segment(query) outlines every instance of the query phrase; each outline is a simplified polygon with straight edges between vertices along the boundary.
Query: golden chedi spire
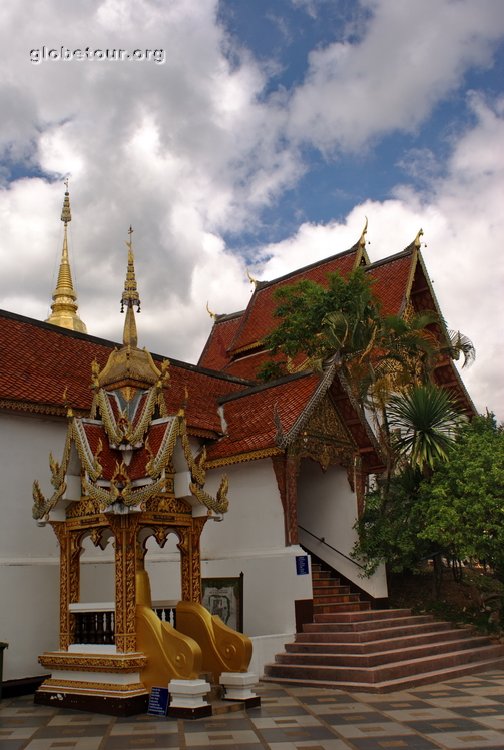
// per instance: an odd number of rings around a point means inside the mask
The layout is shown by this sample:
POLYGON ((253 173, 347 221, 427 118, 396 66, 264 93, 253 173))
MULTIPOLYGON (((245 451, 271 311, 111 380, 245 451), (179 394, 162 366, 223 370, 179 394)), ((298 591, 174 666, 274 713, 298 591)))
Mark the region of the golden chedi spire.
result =
POLYGON ((58 276, 57 284, 52 296, 51 313, 46 322, 83 333, 87 332, 86 326, 77 314, 78 306, 76 302, 77 296, 74 290, 69 260, 67 226, 71 219, 70 203, 67 178, 64 183, 66 188, 61 216, 61 220, 64 224, 64 232, 62 252, 58 276))
POLYGON ((121 312, 124 312, 124 306, 126 306, 126 316, 123 333, 123 344, 137 347, 137 335, 136 324, 133 307, 136 306, 139 313, 140 311, 140 300, 136 280, 134 264, 134 258, 132 246, 132 236, 133 230, 131 226, 128 229, 129 239, 126 243, 128 250, 128 254, 127 269, 123 293, 121 299, 121 312))
POLYGON ((108 361, 103 369, 96 377, 98 387, 106 387, 127 385, 137 387, 149 387, 157 382, 161 376, 161 372, 156 366, 149 352, 145 349, 140 349, 137 345, 137 331, 135 318, 134 307, 140 312, 140 298, 137 289, 132 242, 133 228, 128 229, 129 239, 126 243, 128 250, 127 271, 121 301, 121 313, 126 306, 126 315, 123 332, 123 346, 110 354, 108 361))

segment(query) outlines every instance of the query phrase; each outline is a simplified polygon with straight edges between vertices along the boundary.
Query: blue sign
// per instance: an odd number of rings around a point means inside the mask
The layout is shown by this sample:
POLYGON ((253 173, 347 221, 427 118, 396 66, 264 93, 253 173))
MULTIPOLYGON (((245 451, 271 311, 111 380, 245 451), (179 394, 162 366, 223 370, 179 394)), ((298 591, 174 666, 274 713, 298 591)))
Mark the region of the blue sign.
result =
POLYGON ((309 575, 309 559, 307 554, 302 556, 296 556, 296 569, 297 575, 309 575))
POLYGON ((147 713, 151 715, 160 716, 166 716, 169 703, 169 695, 168 688, 158 687, 153 687, 150 692, 147 713))

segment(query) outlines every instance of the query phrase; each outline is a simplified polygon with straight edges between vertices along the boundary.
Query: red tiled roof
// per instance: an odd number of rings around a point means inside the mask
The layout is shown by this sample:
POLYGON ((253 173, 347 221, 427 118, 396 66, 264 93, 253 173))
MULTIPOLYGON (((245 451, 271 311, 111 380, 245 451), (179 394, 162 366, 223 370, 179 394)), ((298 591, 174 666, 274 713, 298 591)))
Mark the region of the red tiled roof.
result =
POLYGON ((148 438, 150 449, 155 457, 159 450, 162 441, 167 429, 169 429, 171 425, 171 421, 169 422, 163 422, 156 424, 151 424, 149 428, 148 434, 148 438))
MULTIPOLYGON (((256 380, 258 370, 265 361, 271 359, 271 355, 261 350, 254 349, 252 345, 257 344, 275 327, 277 320, 274 314, 278 304, 275 295, 277 289, 295 283, 301 279, 310 279, 318 283, 327 284, 327 274, 337 271, 343 275, 348 275, 354 268, 358 256, 356 247, 351 250, 324 260, 273 281, 259 284, 246 310, 234 316, 227 316, 221 321, 217 320, 206 344, 199 362, 243 379, 256 380), (237 351, 244 349, 242 356, 236 356, 237 351), (246 348, 250 346, 250 354, 246 348)), ((400 254, 368 266, 366 270, 375 282, 373 288, 376 295, 381 302, 383 315, 398 314, 402 311, 406 298, 413 259, 412 247, 400 254)))
MULTIPOLYGON (((91 383, 91 364, 95 357, 102 368, 115 345, 110 342, 74 332, 0 310, 0 405, 36 411, 41 410, 55 414, 65 414, 67 404, 77 411, 85 412, 89 410, 92 398, 91 383)), ((169 413, 176 413, 185 401, 185 387, 188 392, 186 417, 189 428, 201 432, 220 432, 220 422, 217 412, 217 399, 244 389, 246 385, 215 372, 205 371, 193 365, 172 361, 170 367, 170 378, 165 394, 169 413)))
POLYGON ((406 298, 410 276, 412 268, 413 256, 411 252, 406 252, 400 255, 372 265, 365 270, 374 281, 372 289, 381 304, 381 311, 383 315, 398 315, 401 311, 406 298))
POLYGON ((222 458, 273 448, 276 444, 277 427, 275 423, 275 412, 278 416, 284 432, 288 432, 304 409, 320 383, 320 377, 311 373, 274 384, 269 387, 262 387, 227 401, 223 404, 224 418, 228 428, 228 435, 207 448, 207 460, 212 461, 222 458))
MULTIPOLYGON (((82 425, 90 449, 93 455, 96 455, 100 442, 100 440, 104 449, 108 444, 108 438, 102 424, 93 424, 85 421, 82 425)), ((99 462, 102 463, 100 458, 99 462)))
POLYGON ((244 356, 230 362, 225 366, 224 371, 228 374, 250 381, 257 381, 257 374, 262 365, 268 361, 276 359, 272 352, 264 350, 252 353, 244 353, 244 356))
POLYGON ((241 323, 235 336, 229 347, 230 353, 260 341, 271 331, 275 324, 276 319, 274 314, 278 305, 275 295, 276 290, 304 279, 308 279, 321 284, 327 283, 327 275, 336 271, 345 276, 349 274, 355 266, 359 248, 355 247, 350 250, 323 260, 280 278, 270 282, 259 283, 244 314, 241 318, 241 323))
MULTIPOLYGON (((118 449, 111 448, 103 425, 84 423, 83 426, 89 446, 93 454, 96 455, 98 449, 99 441, 101 440, 101 450, 98 457, 98 461, 102 468, 102 473, 100 478, 110 481, 115 472, 117 465, 121 465, 124 455, 122 451, 118 449)), ((143 448, 133 451, 130 463, 126 469, 128 477, 133 481, 147 477, 145 468, 149 458, 148 452, 143 448)))
MULTIPOLYGON (((92 454, 96 456, 101 440, 101 450, 98 456, 98 461, 102 467, 102 473, 100 478, 110 481, 116 469, 117 464, 122 464, 124 456, 123 451, 111 447, 104 426, 84 421, 83 428, 92 454)), ((126 468, 128 477, 133 481, 147 477, 146 465, 150 459, 150 454, 144 447, 133 450, 130 462, 126 468)), ((155 456, 159 450, 163 438, 167 429, 170 429, 171 422, 164 422, 149 426, 148 436, 150 450, 155 456)))
POLYGON ((228 357, 227 350, 240 324, 243 311, 229 316, 224 316, 216 319, 210 333, 207 341, 198 361, 198 366, 205 367, 217 370, 222 370, 228 361, 228 357))

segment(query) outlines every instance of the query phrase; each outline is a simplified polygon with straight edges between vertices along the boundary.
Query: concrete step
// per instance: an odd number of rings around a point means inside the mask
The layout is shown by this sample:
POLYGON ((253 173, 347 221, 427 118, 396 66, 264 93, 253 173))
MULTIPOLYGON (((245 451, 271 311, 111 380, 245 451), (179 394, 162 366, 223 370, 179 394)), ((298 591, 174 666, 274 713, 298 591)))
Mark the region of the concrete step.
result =
POLYGON ((491 645, 472 649, 465 649, 437 655, 433 654, 413 659, 392 661, 387 664, 369 667, 314 665, 303 664, 299 665, 278 663, 265 665, 265 674, 272 678, 285 678, 297 680, 312 680, 330 682, 338 681, 342 683, 349 682, 361 684, 372 684, 411 677, 424 673, 449 669, 453 667, 466 666, 479 662, 501 659, 504 661, 504 646, 498 645, 491 645))
POLYGON ((314 589, 321 589, 326 588, 332 586, 341 586, 343 585, 339 579, 340 578, 332 578, 329 577, 325 578, 313 578, 313 585, 314 589))
POLYGON ((314 608, 319 605, 326 604, 339 604, 347 602, 350 603, 362 603, 358 594, 346 593, 336 593, 332 594, 328 593, 327 594, 314 596, 314 608))
POLYGON ((296 640, 303 641, 324 642, 332 641, 336 639, 340 642, 363 642, 398 638, 404 636, 443 631, 451 629, 452 625, 448 622, 436 622, 430 617, 426 617, 420 622, 415 622, 418 618, 413 616, 406 619, 406 624, 396 625, 396 621, 391 621, 393 625, 382 627, 376 627, 387 621, 376 622, 374 627, 355 630, 352 625, 344 624, 321 624, 309 623, 305 624, 303 632, 296 635, 296 640), (408 625, 409 620, 414 621, 408 625))
MULTIPOLYGON (((421 630, 415 634, 370 639, 366 638, 369 633, 350 634, 318 633, 308 634, 304 633, 296 635, 296 641, 285 646, 286 652, 339 653, 373 653, 383 651, 398 650, 418 645, 456 640, 461 637, 471 637, 473 632, 469 629, 454 629, 446 626, 446 629, 437 629, 425 632, 421 630), (359 635, 362 640, 356 640, 354 635, 359 635)), ((381 631, 378 635, 384 635, 381 631)), ((370 634, 375 635, 374 631, 370 634)))
POLYGON ((317 604, 314 600, 313 609, 315 622, 324 622, 325 620, 319 618, 329 617, 329 618, 338 616, 339 613, 343 613, 347 614, 364 612, 370 609, 370 604, 367 602, 358 601, 344 602, 334 602, 326 604, 317 604))
POLYGON ((361 653, 357 652, 339 651, 326 649, 318 652, 314 650, 296 651, 289 650, 285 653, 276 656, 276 663, 295 665, 324 666, 373 667, 386 664, 398 659, 402 661, 411 660, 434 655, 445 654, 488 646, 488 640, 483 636, 468 637, 463 634, 452 640, 410 646, 403 648, 361 653))
MULTIPOLYGON (((402 618, 411 616, 411 611, 407 609, 372 610, 368 608, 368 611, 352 610, 335 611, 334 613, 326 613, 317 615, 314 622, 321 623, 351 623, 356 625, 360 623, 365 624, 377 620, 386 620, 402 618)), ((369 602, 361 602, 369 607, 369 602)))
MULTIPOLYGON (((337 585, 327 585, 325 586, 314 586, 313 589, 314 598, 318 598, 320 596, 335 595, 350 594, 351 592, 349 586, 337 585)), ((334 582, 330 581, 328 582, 332 584, 334 582)))
MULTIPOLYGON (((433 617, 426 615, 411 616, 401 618, 394 618, 378 620, 361 620, 357 622, 334 622, 329 618, 325 621, 310 623, 306 623, 303 627, 304 632, 356 632, 379 630, 386 630, 397 627, 409 627, 413 625, 420 624, 430 623, 434 622, 433 617)), ((321 618, 326 617, 321 614, 321 618)))
POLYGON ((343 680, 325 680, 297 679, 277 677, 272 678, 266 675, 261 679, 265 682, 274 682, 280 684, 333 689, 341 689, 347 691, 353 691, 377 693, 388 693, 429 684, 433 684, 465 675, 483 672, 490 669, 504 667, 504 658, 496 659, 483 659, 466 664, 393 679, 380 681, 373 683, 365 683, 357 681, 343 680))

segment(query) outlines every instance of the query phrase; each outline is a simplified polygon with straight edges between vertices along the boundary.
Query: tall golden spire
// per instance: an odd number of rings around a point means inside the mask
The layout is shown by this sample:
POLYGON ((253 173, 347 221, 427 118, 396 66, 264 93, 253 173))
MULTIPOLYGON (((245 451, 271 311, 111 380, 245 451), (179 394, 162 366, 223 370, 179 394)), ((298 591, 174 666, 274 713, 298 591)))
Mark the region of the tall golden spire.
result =
POLYGON ((64 224, 64 232, 62 252, 58 276, 57 284, 52 296, 51 313, 46 322, 69 329, 85 333, 87 329, 77 313, 78 306, 76 302, 77 296, 74 290, 73 285, 69 260, 67 230, 67 226, 71 219, 70 202, 68 188, 68 178, 65 182, 66 190, 64 196, 61 218, 64 224))
POLYGON ((140 300, 136 280, 134 264, 134 258, 132 246, 132 236, 133 230, 131 226, 128 229, 129 239, 126 243, 128 250, 128 254, 127 269, 123 293, 121 299, 121 312, 124 312, 124 307, 126 304, 126 316, 123 333, 123 344, 133 347, 137 347, 137 333, 136 324, 133 307, 136 306, 139 313, 140 311, 140 300))
MULTIPOLYGON (((129 239, 126 243, 128 251, 127 269, 123 292, 121 298, 121 312, 126 308, 126 315, 123 332, 123 346, 119 349, 112 351, 106 364, 102 371, 96 374, 96 383, 98 387, 122 387, 128 385, 134 388, 143 387, 149 387, 158 381, 162 375, 162 371, 158 369, 147 349, 140 349, 137 344, 137 331, 134 310, 134 306, 140 313, 140 302, 135 273, 132 240, 133 228, 128 229, 129 239)), ((127 396, 124 390, 125 398, 129 399, 131 394, 127 396)))

